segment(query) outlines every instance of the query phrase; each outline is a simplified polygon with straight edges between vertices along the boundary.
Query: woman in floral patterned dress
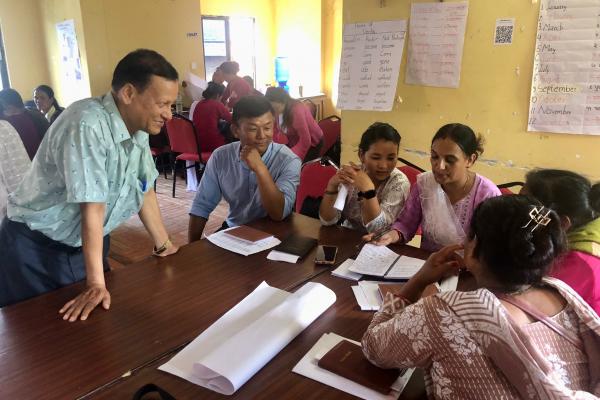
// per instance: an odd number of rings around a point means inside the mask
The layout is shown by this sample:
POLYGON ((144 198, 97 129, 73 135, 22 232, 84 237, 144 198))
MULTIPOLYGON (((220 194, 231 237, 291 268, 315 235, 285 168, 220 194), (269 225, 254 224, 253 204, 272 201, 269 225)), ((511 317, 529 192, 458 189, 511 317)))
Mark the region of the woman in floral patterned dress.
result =
POLYGON ((600 319, 575 291, 561 281, 545 277, 554 260, 565 249, 565 239, 558 216, 529 197, 516 195, 491 198, 483 202, 474 213, 463 260, 454 252, 462 246, 449 246, 432 255, 421 270, 405 285, 399 295, 388 294, 381 310, 376 314, 362 340, 365 355, 375 364, 388 368, 420 367, 425 369, 427 393, 432 399, 597 399, 600 391, 600 319), (465 292, 449 291, 417 301, 427 285, 456 270, 463 265, 474 275, 479 290, 465 292))

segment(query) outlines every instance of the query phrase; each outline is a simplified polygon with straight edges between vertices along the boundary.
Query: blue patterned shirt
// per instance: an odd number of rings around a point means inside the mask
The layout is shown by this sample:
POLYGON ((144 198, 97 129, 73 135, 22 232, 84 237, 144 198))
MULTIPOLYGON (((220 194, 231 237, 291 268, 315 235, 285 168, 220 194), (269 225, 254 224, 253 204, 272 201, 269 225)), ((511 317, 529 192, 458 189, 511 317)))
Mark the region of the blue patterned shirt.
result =
MULTIPOLYGON (((256 176, 240 158, 240 142, 235 142, 230 144, 219 147, 210 157, 191 208, 190 214, 207 218, 223 197, 229 203, 229 214, 226 221, 229 226, 238 226, 268 215, 262 204, 256 176)), ((301 165, 301 161, 286 145, 271 143, 261 158, 265 164, 275 184, 284 195, 285 201, 283 216, 285 217, 291 213, 295 201, 301 165)))
POLYGON ((103 228, 105 236, 121 223, 140 210, 144 196, 158 175, 149 149, 147 132, 139 131, 131 135, 128 131, 110 92, 103 96, 81 100, 71 105, 49 129, 40 146, 30 169, 17 189, 9 197, 7 215, 11 220, 27 224, 30 229, 40 232, 52 239, 71 246, 81 246, 81 224, 80 203, 93 202, 106 204, 103 228))

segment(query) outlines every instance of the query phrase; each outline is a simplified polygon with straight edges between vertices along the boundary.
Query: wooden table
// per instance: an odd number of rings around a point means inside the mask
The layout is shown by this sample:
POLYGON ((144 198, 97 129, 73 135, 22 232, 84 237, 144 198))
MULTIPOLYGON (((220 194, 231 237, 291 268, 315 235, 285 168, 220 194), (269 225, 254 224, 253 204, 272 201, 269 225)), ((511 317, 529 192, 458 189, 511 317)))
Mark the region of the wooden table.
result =
MULTIPOLYGON (((336 302, 322 315, 298 336, 262 369, 235 393, 231 396, 224 396, 157 369, 177 353, 174 352, 141 369, 134 374, 98 391, 90 398, 99 399, 129 399, 139 388, 148 383, 153 383, 161 387, 178 399, 304 399, 355 399, 356 397, 292 372, 292 368, 302 358, 324 333, 333 332, 351 339, 360 340, 373 316, 373 312, 360 311, 350 287, 356 282, 332 276, 328 270, 310 281, 321 283, 333 290, 337 297, 336 302)), ((415 370, 415 374, 402 394, 401 399, 419 399, 424 397, 423 377, 421 372, 415 370)), ((394 246, 394 251, 414 257, 424 258, 429 254, 422 250, 407 246, 394 246)))
MULTIPOLYGON (((327 270, 313 263, 315 250, 297 265, 265 260, 266 252, 246 257, 219 248, 205 240, 182 247, 177 254, 164 259, 151 257, 143 261, 106 274, 107 284, 112 296, 111 311, 95 310, 89 320, 73 323, 63 322, 58 313, 61 306, 81 291, 83 284, 76 284, 0 310, 0 399, 63 399, 90 396, 94 393, 102 394, 103 390, 118 381, 123 374, 149 370, 156 360, 172 355, 204 330, 253 290, 264 280, 274 287, 290 290, 327 270)), ((338 263, 355 253, 355 245, 360 242, 360 234, 340 227, 321 227, 318 220, 294 214, 285 222, 257 221, 253 226, 272 233, 281 239, 293 232, 318 238, 320 243, 339 245, 338 263)))

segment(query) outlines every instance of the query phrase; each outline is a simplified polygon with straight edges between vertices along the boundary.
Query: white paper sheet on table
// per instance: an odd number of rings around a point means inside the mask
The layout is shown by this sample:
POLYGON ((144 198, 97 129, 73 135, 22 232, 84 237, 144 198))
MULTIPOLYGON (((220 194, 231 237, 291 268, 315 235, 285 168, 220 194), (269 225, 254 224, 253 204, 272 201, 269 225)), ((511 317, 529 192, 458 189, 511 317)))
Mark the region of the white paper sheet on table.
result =
POLYGON ((267 259, 275 261, 281 261, 291 263, 297 263, 297 262, 300 257, 300 256, 295 255, 275 250, 273 250, 267 255, 267 259))
POLYGON ((209 241, 218 246, 225 249, 245 256, 257 253, 271 248, 281 243, 280 240, 273 236, 254 242, 250 242, 226 234, 227 231, 231 229, 236 229, 233 227, 215 233, 206 237, 209 241))
POLYGON ((320 284, 309 282, 293 294, 274 288, 263 282, 255 290, 208 328, 167 363, 160 366, 159 369, 181 377, 196 384, 226 395, 231 395, 286 346, 289 342, 335 302, 336 297, 333 291, 320 284))
POLYGON ((459 278, 458 275, 453 275, 442 280, 439 285, 442 292, 449 291, 453 291, 457 289, 458 281, 459 278))
POLYGON ((352 265, 355 259, 348 258, 334 270, 330 273, 333 275, 342 278, 358 281, 363 275, 353 272, 349 271, 349 269, 352 265))
MULTIPOLYGON (((345 338, 334 333, 325 333, 309 351, 296 365, 292 371, 299 374, 328 385, 337 389, 361 398, 369 400, 390 400, 397 399, 412 375, 414 369, 409 369, 402 375, 398 379, 392 386, 393 391, 389 394, 385 395, 322 368, 317 365, 319 357, 324 354, 345 338)), ((354 343, 361 344, 357 342, 349 339, 345 339, 354 343)))

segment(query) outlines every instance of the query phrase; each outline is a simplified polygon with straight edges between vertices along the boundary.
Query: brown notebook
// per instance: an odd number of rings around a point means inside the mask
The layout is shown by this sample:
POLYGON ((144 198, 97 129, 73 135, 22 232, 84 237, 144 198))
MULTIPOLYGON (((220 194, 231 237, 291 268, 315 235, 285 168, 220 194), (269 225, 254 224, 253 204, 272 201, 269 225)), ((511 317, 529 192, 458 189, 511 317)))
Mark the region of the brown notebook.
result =
MULTIPOLYGON (((383 283, 378 285, 379 289, 379 292, 385 301, 386 293, 390 292, 394 294, 399 293, 400 289, 406 283, 399 283, 387 284, 383 283)), ((423 298, 439 293, 438 287, 434 284, 429 284, 424 290, 421 297, 423 298)))
POLYGON ((318 366, 383 394, 389 394, 391 390, 392 385, 400 375, 401 371, 397 369, 382 369, 370 363, 363 353, 361 346, 346 340, 342 340, 321 358, 318 363, 318 366))
POLYGON ((248 226, 242 225, 224 232, 227 234, 235 237, 241 239, 245 240, 249 242, 254 242, 273 236, 272 234, 265 232, 259 230, 248 226))

